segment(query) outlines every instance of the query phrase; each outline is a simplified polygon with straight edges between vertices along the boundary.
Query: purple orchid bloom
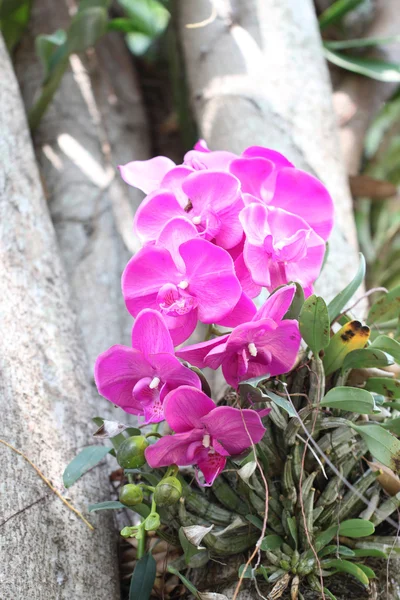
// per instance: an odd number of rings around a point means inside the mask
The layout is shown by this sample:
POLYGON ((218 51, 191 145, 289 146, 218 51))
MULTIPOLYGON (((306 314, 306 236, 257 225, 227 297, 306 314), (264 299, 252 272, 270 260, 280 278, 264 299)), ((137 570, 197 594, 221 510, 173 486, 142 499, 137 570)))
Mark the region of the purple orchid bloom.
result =
POLYGON ((138 316, 134 324, 132 332, 132 348, 120 345, 115 345, 98 357, 95 367, 95 381, 100 394, 130 414, 144 415, 144 423, 156 423, 164 420, 163 402, 168 392, 184 384, 197 388, 201 387, 200 380, 195 373, 181 364, 174 354, 174 349, 171 337, 161 315, 156 311, 147 309, 142 311, 138 316))
POLYGON ((175 353, 179 357, 200 368, 208 367, 214 369, 222 365, 222 372, 228 384, 236 389, 241 381, 254 377, 266 375, 274 376, 288 372, 294 365, 300 347, 301 339, 297 320, 282 320, 290 305, 295 293, 295 286, 291 285, 280 289, 270 296, 264 304, 254 315, 250 322, 239 324, 231 333, 209 341, 181 348, 175 353))
POLYGON ((175 435, 166 435, 145 450, 145 456, 148 463, 152 468, 157 468, 176 464, 180 466, 196 465, 203 473, 205 480, 205 485, 210 486, 225 467, 228 456, 238 455, 262 439, 265 429, 257 412, 248 409, 242 410, 227 406, 216 407, 215 403, 208 396, 198 389, 185 385, 167 394, 164 405, 165 418, 175 435))
POLYGON ((167 223, 156 244, 143 247, 129 262, 122 276, 122 289, 128 311, 135 317, 143 308, 152 308, 162 313, 175 346, 186 340, 195 329, 198 319, 205 323, 217 323, 231 312, 237 304, 242 294, 241 286, 235 274, 232 258, 225 250, 203 239, 197 238, 191 239, 196 233, 194 226, 184 219, 173 219, 167 223))
POLYGON ((243 234, 243 230, 239 220, 239 213, 243 207, 243 203, 240 192, 240 182, 233 175, 219 171, 206 170, 198 172, 193 172, 185 167, 176 167, 168 172, 161 182, 159 191, 149 195, 136 212, 134 224, 134 230, 144 244, 156 240, 165 224, 171 219, 178 217, 184 217, 194 225, 199 235, 206 240, 215 240, 216 244, 226 249, 231 248, 239 243, 243 234))
POLYGON ((264 286, 271 291, 292 281, 297 281, 310 293, 314 282, 319 275, 325 254, 325 242, 304 220, 297 216, 284 210, 257 203, 251 203, 242 210, 240 218, 246 237, 243 254, 244 262, 250 273, 253 281, 258 285, 264 286))

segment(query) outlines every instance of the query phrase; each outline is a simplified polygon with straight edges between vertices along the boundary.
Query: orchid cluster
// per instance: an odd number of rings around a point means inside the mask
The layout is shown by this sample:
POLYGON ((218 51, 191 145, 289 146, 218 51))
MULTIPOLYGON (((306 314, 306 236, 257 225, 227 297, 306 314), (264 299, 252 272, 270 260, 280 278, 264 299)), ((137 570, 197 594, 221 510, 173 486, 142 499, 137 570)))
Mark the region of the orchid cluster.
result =
POLYGON ((297 320, 284 319, 294 297, 297 281, 309 296, 322 267, 326 242, 333 224, 333 203, 325 187, 311 175, 296 168, 278 152, 257 146, 248 148, 240 156, 224 151, 210 151, 202 140, 184 158, 183 164, 177 166, 167 157, 131 162, 119 168, 126 183, 148 194, 135 215, 134 230, 143 247, 128 263, 122 277, 122 290, 127 309, 135 319, 132 334, 132 347, 117 345, 100 355, 96 363, 95 378, 99 393, 128 413, 143 417, 145 424, 166 421, 174 434, 166 435, 146 449, 146 460, 151 467, 196 465, 203 473, 206 485, 210 485, 225 466, 227 457, 239 455, 262 438, 265 430, 258 411, 217 405, 202 391, 200 377, 190 367, 218 369, 220 365, 227 384, 236 390, 241 381, 268 374, 274 376, 288 372, 295 363, 301 340, 297 320), (209 331, 216 336, 203 342, 181 346, 190 338, 199 322, 209 325, 209 331))

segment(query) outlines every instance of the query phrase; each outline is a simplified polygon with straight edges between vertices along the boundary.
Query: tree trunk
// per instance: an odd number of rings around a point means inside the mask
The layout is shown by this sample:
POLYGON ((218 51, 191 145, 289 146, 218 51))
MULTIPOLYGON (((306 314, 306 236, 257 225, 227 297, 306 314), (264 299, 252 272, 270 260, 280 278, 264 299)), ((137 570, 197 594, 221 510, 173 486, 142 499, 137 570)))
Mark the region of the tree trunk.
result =
MULTIPOLYGON (((0 71, 2 75, 0 123, 0 154, 2 158, 0 172, 0 304, 1 326, 0 351, 0 400, 1 414, 0 437, 25 453, 58 489, 62 489, 61 477, 64 467, 88 441, 88 422, 96 411, 87 381, 87 364, 82 342, 77 334, 76 320, 70 308, 69 291, 39 179, 19 91, 4 45, 0 39, 0 71)), ((43 482, 28 463, 8 448, 0 443, 0 470, 3 480, 0 533, 1 537, 0 597, 5 600, 53 598, 59 600, 116 600, 119 596, 114 533, 107 519, 95 515, 92 520, 96 528, 92 533, 43 482)), ((87 503, 100 501, 107 487, 106 475, 99 469, 95 469, 67 493, 78 510, 86 511, 87 503)))
MULTIPOLYGON (((121 274, 132 253, 138 249, 138 240, 134 239, 132 227, 134 211, 143 197, 142 193, 127 186, 120 178, 116 170, 118 164, 150 158, 145 117, 137 81, 130 56, 121 38, 116 34, 106 36, 87 57, 73 55, 70 60, 70 68, 65 74, 54 99, 34 135, 34 143, 41 173, 45 182, 49 206, 62 256, 72 288, 79 325, 82 330, 86 351, 89 358, 89 375, 92 380, 93 364, 99 353, 116 343, 130 343, 131 315, 126 311, 120 288, 121 274)), ((38 0, 33 8, 28 32, 16 55, 15 65, 23 96, 28 110, 41 83, 42 72, 34 53, 34 38, 46 28, 46 33, 67 27, 70 19, 65 1, 55 3, 51 0, 38 0)), ((116 412, 108 402, 113 414, 116 419, 116 412)))
POLYGON ((356 238, 351 200, 345 170, 341 159, 336 125, 332 105, 332 93, 313 6, 311 0, 250 0, 246 3, 224 0, 213 3, 217 8, 217 17, 209 24, 194 29, 186 26, 201 22, 210 15, 211 4, 195 0, 187 0, 179 4, 181 34, 185 56, 191 99, 201 134, 209 142, 211 149, 223 149, 238 152, 251 145, 263 145, 281 151, 299 167, 316 175, 326 184, 334 199, 336 212, 336 226, 330 240, 329 258, 317 287, 327 300, 339 292, 350 279, 358 263, 356 238))

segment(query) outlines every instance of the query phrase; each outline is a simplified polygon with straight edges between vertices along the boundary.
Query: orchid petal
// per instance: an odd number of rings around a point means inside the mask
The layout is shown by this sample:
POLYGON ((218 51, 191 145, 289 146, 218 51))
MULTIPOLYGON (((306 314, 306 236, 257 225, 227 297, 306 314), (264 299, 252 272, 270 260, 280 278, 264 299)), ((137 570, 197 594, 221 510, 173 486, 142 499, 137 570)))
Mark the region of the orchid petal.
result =
POLYGON ((201 419, 207 431, 211 436, 216 438, 229 453, 231 455, 238 455, 251 446, 258 443, 262 438, 265 432, 265 428, 262 423, 259 414, 252 410, 247 409, 241 410, 236 408, 225 406, 221 406, 216 408, 210 413, 201 419))
POLYGON ((175 464, 179 466, 184 466, 192 464, 193 443, 201 447, 201 441, 203 433, 202 430, 191 430, 173 435, 167 435, 158 440, 155 444, 147 447, 145 451, 145 458, 150 467, 157 468, 175 464))
POLYGON ((162 179, 168 171, 175 167, 175 163, 167 157, 159 156, 149 160, 141 161, 134 161, 118 167, 122 178, 127 183, 132 186, 140 189, 147 194, 158 188, 162 179))
MULTIPOLYGON (((269 160, 259 157, 246 157, 244 158, 239 158, 231 162, 229 166, 229 171, 240 180, 242 192, 252 194, 257 197, 261 197, 263 187, 269 186, 267 180, 269 179, 274 170, 274 164, 269 160)), ((272 182, 271 193, 273 190, 273 184, 272 182)))
POLYGON ((208 341, 180 348, 181 349, 176 350, 176 356, 199 368, 205 368, 205 359, 209 352, 220 345, 224 345, 229 336, 228 334, 208 341))
POLYGON ((156 240, 166 223, 171 219, 183 216, 184 212, 174 195, 170 192, 163 190, 154 193, 147 197, 137 210, 134 220, 134 230, 142 242, 147 242, 156 240))
POLYGON ((289 309, 294 297, 296 290, 296 285, 290 285, 279 289, 271 295, 269 297, 263 305, 254 316, 253 321, 257 321, 268 318, 272 319, 276 322, 281 321, 283 317, 289 309))
POLYGON ((140 351, 146 356, 150 354, 166 353, 173 354, 174 350, 173 344, 168 329, 162 316, 159 312, 149 309, 145 309, 138 314, 132 329, 132 347, 140 351))
POLYGON ((165 399, 164 404, 165 417, 171 429, 178 433, 186 432, 192 429, 198 429, 203 427, 202 422, 203 417, 215 408, 215 403, 205 394, 200 390, 190 386, 184 385, 170 392, 165 399))
POLYGON ((217 476, 222 472, 226 465, 226 457, 214 452, 214 453, 209 452, 208 450, 204 448, 196 454, 196 459, 198 467, 204 475, 205 484, 201 484, 198 480, 199 485, 203 487, 207 487, 211 486, 214 482, 217 476))
POLYGON ((164 225, 160 233, 156 242, 156 246, 161 246, 167 249, 170 253, 179 270, 183 272, 185 271, 185 266, 179 251, 179 246, 186 241, 198 237, 198 232, 195 226, 185 217, 181 217, 177 218, 173 218, 164 225))
POLYGON ((243 291, 238 302, 230 313, 216 323, 218 325, 231 328, 246 322, 251 321, 255 317, 256 313, 256 308, 254 303, 243 291))

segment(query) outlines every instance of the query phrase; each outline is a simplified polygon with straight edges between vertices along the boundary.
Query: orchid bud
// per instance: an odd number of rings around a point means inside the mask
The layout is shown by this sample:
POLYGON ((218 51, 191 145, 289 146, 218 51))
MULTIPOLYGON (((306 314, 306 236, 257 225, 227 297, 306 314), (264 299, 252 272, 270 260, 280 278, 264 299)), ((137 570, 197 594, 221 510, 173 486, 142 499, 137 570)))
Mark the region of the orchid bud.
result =
POLYGON ((143 499, 143 494, 142 490, 139 486, 132 484, 127 484, 122 487, 120 491, 119 499, 121 503, 127 506, 134 506, 142 503, 143 499))
POLYGON ((155 489, 154 496, 155 503, 159 506, 170 506, 178 502, 182 494, 182 486, 179 480, 175 477, 170 476, 163 479, 158 484, 155 489))
POLYGON ((125 538, 129 538, 136 537, 137 534, 139 530, 140 529, 136 526, 126 526, 128 527, 124 527, 120 532, 120 535, 125 538))
POLYGON ((144 436, 132 436, 122 442, 117 451, 117 460, 120 466, 125 469, 131 469, 138 468, 144 465, 146 461, 144 454, 145 450, 149 445, 144 436))
POLYGON ((148 531, 153 531, 157 530, 160 526, 160 517, 158 513, 154 512, 149 514, 144 523, 145 530, 148 531))

